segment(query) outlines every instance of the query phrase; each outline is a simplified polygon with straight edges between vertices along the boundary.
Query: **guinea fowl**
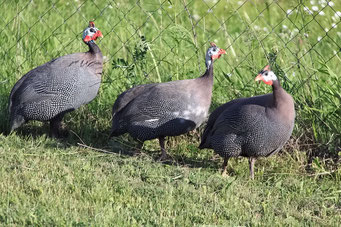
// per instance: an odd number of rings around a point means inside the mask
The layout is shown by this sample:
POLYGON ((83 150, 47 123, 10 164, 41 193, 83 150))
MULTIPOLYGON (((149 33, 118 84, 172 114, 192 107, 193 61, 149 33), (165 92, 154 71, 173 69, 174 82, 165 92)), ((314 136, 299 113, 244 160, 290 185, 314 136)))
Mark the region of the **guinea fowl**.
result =
POLYGON ((94 41, 99 37, 103 37, 101 31, 96 28, 93 22, 89 21, 89 25, 83 32, 83 42, 88 45, 90 51, 83 53, 76 53, 60 57, 50 61, 32 70, 23 76, 14 86, 11 92, 9 101, 10 123, 10 130, 12 131, 20 126, 24 123, 30 120, 50 121, 50 137, 61 137, 60 126, 61 122, 65 114, 78 108, 82 105, 91 102, 96 96, 100 87, 103 64, 103 60, 101 51, 94 41))
POLYGON ((269 66, 266 66, 254 80, 258 81, 262 80, 265 84, 272 85, 273 93, 247 98, 242 98, 231 101, 217 108, 210 116, 206 127, 203 134, 201 143, 199 149, 208 148, 212 148, 215 152, 224 157, 223 170, 223 175, 226 174, 226 167, 229 158, 240 156, 249 157, 249 162, 251 177, 254 180, 254 165, 256 157, 263 156, 268 156, 277 153, 291 136, 294 124, 295 116, 294 102, 292 97, 282 88, 275 74, 271 71, 269 66))
POLYGON ((164 146, 164 140, 166 136, 175 136, 183 134, 194 129, 199 126, 206 118, 211 101, 213 82, 213 61, 226 53, 225 50, 218 48, 213 42, 207 51, 205 61, 207 68, 205 74, 198 78, 151 84, 139 85, 126 91, 119 95, 113 106, 113 115, 111 136, 118 136, 128 132, 134 138, 141 142, 153 139, 158 137, 162 154, 159 161, 167 157, 167 153, 164 146))

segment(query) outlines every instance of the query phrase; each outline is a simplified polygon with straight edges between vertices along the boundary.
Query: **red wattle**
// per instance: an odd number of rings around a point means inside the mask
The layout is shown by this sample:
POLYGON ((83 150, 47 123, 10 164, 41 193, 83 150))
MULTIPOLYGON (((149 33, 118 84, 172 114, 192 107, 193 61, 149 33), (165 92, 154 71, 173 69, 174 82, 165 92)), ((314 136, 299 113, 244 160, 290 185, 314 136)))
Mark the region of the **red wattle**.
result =
POLYGON ((88 42, 92 40, 93 39, 89 36, 85 36, 84 40, 83 38, 84 42, 88 42))
POLYGON ((268 85, 272 85, 273 83, 273 81, 271 80, 267 81, 263 80, 264 83, 268 85))

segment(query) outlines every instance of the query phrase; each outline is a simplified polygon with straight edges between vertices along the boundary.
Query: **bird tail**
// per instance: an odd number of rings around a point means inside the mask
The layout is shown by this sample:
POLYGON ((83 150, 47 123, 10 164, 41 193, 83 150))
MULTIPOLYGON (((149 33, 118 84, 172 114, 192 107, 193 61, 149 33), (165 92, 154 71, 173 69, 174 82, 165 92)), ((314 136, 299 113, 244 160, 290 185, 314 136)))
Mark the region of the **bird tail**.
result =
POLYGON ((209 143, 210 130, 208 130, 207 127, 204 131, 204 132, 201 138, 201 142, 198 148, 201 149, 207 148, 211 148, 210 144, 209 143))
POLYGON ((109 138, 116 137, 120 135, 116 130, 111 130, 111 132, 109 136, 109 138))
POLYGON ((206 140, 205 140, 201 141, 201 142, 198 148, 200 149, 209 148, 210 148, 209 144, 206 143, 206 140))
POLYGON ((25 120, 23 116, 21 115, 17 115, 15 113, 13 117, 11 114, 10 121, 10 132, 11 132, 22 125, 24 122, 25 124, 25 120))
POLYGON ((112 124, 111 132, 109 138, 116 137, 121 135, 125 133, 126 132, 125 128, 121 122, 119 120, 117 115, 113 115, 112 124))
POLYGON ((209 141, 208 135, 204 133, 201 139, 201 142, 198 148, 201 149, 207 148, 211 148, 209 141))

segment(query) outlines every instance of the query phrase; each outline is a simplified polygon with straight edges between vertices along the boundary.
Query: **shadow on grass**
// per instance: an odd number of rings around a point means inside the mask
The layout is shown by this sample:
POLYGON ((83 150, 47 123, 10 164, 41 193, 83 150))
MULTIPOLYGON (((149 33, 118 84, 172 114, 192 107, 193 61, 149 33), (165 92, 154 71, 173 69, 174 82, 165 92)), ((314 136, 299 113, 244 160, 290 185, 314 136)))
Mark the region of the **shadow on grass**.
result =
MULTIPOLYGON (((124 155, 128 157, 132 157, 136 156, 142 158, 147 156, 149 158, 164 165, 182 166, 190 168, 204 168, 219 169, 221 164, 221 160, 216 156, 210 159, 206 158, 202 158, 183 154, 172 153, 170 158, 164 161, 158 161, 161 154, 160 149, 154 150, 141 149, 140 143, 133 139, 127 135, 123 135, 125 136, 115 137, 105 144, 101 143, 94 143, 90 146, 86 145, 86 141, 82 144, 73 144, 82 147, 87 148, 96 152, 100 152, 102 153, 124 155)), ((172 148, 175 149, 175 147, 172 148)))
POLYGON ((312 166, 314 162, 318 167, 321 163, 321 161, 327 166, 331 168, 332 169, 338 169, 341 163, 340 156, 337 151, 341 151, 341 147, 340 144, 336 150, 333 150, 328 146, 324 144, 318 144, 320 145, 312 144, 311 144, 307 150, 307 163, 306 170, 309 171, 313 171, 312 166))
MULTIPOLYGON (((96 126, 96 121, 87 121, 85 124, 85 119, 75 118, 66 118, 69 135, 66 139, 58 139, 56 143, 47 143, 42 145, 51 148, 61 148, 77 147, 108 154, 116 154, 128 157, 141 156, 145 155, 149 158, 157 161, 161 153, 158 146, 154 146, 151 148, 140 150, 139 143, 126 134, 119 137, 109 138, 110 130, 110 125, 103 127, 108 123, 99 124, 102 126, 96 126)), ((184 166, 190 168, 208 168, 220 171, 222 160, 216 156, 208 155, 204 156, 195 154, 191 154, 191 152, 207 152, 198 150, 193 144, 197 144, 203 131, 204 125, 197 130, 181 136, 173 137, 169 137, 167 140, 168 145, 166 147, 171 151, 172 159, 161 163, 165 165, 184 166), (182 152, 179 143, 186 147, 186 152, 182 152), (192 150, 187 147, 193 146, 192 150), (183 141, 186 141, 184 145, 183 141)), ((316 158, 321 160, 332 168, 340 164, 340 157, 336 151, 341 149, 336 147, 332 148, 330 146, 322 144, 307 143, 307 140, 301 141, 292 138, 285 147, 289 150, 299 150, 307 153, 307 163, 306 167, 308 172, 316 158)), ((31 121, 16 130, 16 135, 23 139, 30 137, 34 139, 38 139, 44 135, 48 136, 49 128, 49 124, 31 121)), ((7 135, 8 126, 7 117, 7 110, 3 109, 0 113, 3 117, 1 120, 0 133, 7 135)), ((102 118, 99 115, 97 120, 102 118)))
MULTIPOLYGON (((161 163, 165 165, 184 166, 190 168, 204 168, 215 169, 219 170, 221 166, 221 160, 218 158, 212 157, 214 158, 208 159, 198 158, 185 156, 185 155, 172 154, 172 158, 168 160, 162 161, 161 163)), ((158 157, 154 159, 156 162, 158 157)))
MULTIPOLYGON (((49 127, 47 123, 31 122, 29 123, 23 124, 23 125, 15 130, 13 131, 17 134, 16 135, 22 138, 28 137, 29 136, 33 138, 33 139, 37 139, 42 136, 45 135, 49 136, 48 135, 49 131, 49 127)), ((9 128, 8 131, 9 133, 9 128)))
MULTIPOLYGON (((151 159, 157 162, 161 154, 161 152, 158 147, 157 150, 149 150, 141 148, 141 143, 126 134, 118 137, 114 137, 109 139, 110 129, 93 134, 92 139, 86 138, 82 138, 72 132, 73 135, 65 141, 69 146, 77 146, 92 150, 96 152, 104 153, 109 154, 114 154, 123 155, 129 157, 138 156, 142 157, 146 156, 151 159)), ((205 168, 220 169, 221 161, 218 156, 214 156, 213 159, 191 156, 191 155, 172 153, 171 158, 165 161, 159 162, 165 165, 184 166, 190 168, 205 168)), ((175 149, 176 145, 168 147, 168 149, 175 149)), ((175 136, 170 138, 176 138, 175 136)))
POLYGON ((319 165, 322 160, 324 166, 328 166, 328 168, 335 169, 340 167, 341 161, 339 153, 341 150, 341 143, 340 139, 336 139, 330 144, 324 144, 318 143, 313 140, 315 140, 313 134, 309 133, 310 132, 305 132, 304 134, 298 137, 291 136, 293 137, 287 142, 285 146, 286 150, 291 151, 301 151, 306 153, 306 164, 305 169, 309 172, 314 172, 314 169, 312 167, 313 163, 319 165))

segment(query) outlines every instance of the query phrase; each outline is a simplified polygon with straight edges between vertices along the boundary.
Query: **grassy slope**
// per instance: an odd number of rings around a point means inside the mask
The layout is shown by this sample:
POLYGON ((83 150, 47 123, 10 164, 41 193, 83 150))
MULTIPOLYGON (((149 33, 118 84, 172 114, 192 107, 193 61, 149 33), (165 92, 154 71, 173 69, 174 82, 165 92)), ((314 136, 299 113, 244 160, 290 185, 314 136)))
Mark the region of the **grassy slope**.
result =
MULTIPOLYGON (((340 80, 336 72, 340 71, 340 59, 338 55, 327 62, 341 40, 336 29, 331 29, 327 37, 320 26, 329 28, 335 11, 327 7, 325 17, 316 17, 317 23, 299 7, 298 12, 286 17, 284 11, 295 6, 295 1, 281 1, 268 7, 261 1, 255 5, 248 1, 236 14, 234 10, 239 6, 236 1, 219 1, 212 14, 207 11, 207 6, 213 6, 213 1, 194 1, 188 7, 197 23, 196 29, 197 37, 193 38, 191 24, 180 0, 174 2, 171 8, 167 0, 160 11, 160 4, 150 1, 140 1, 140 7, 116 0, 110 7, 104 1, 94 1, 97 7, 90 1, 61 1, 54 6, 50 1, 28 3, 26 8, 27 1, 4 1, 2 7, 7 9, 2 18, 4 28, 0 34, 0 39, 7 44, 0 49, 0 56, 5 63, 0 71, 0 224, 113 224, 167 224, 189 225, 193 223, 210 224, 296 224, 300 223, 334 225, 341 221, 340 186, 340 170, 334 169, 331 175, 325 160, 315 159, 310 165, 304 151, 317 147, 325 148, 325 154, 337 154, 340 141, 340 80), (196 133, 170 140, 171 152, 178 164, 161 164, 154 161, 158 147, 156 141, 147 142, 146 147, 149 151, 137 157, 129 156, 121 143, 107 140, 110 123, 111 107, 118 93, 136 84, 197 77, 204 69, 203 57, 207 47, 207 40, 214 40, 220 47, 227 48, 228 54, 215 63, 215 85, 213 93, 213 107, 237 97, 261 94, 269 91, 268 86, 255 84, 252 80, 259 69, 266 64, 264 52, 259 43, 261 39, 266 52, 279 51, 276 61, 288 76, 280 75, 283 85, 295 98, 297 109, 297 119, 293 139, 287 153, 256 162, 256 181, 250 182, 247 161, 243 159, 232 160, 229 164, 231 176, 223 179, 218 172, 221 162, 211 151, 197 151, 198 137, 196 133), (67 141, 57 142, 44 137, 47 127, 35 121, 26 125, 15 134, 6 137, 1 134, 8 130, 7 100, 11 87, 25 72, 57 56, 86 50, 86 46, 79 41, 81 31, 89 18, 96 18, 96 24, 106 36, 99 43, 106 60, 103 81, 99 95, 92 103, 66 116, 65 121, 69 129, 73 131, 67 141), (113 154, 103 154, 80 147, 76 143, 82 143, 115 152, 113 154), (140 34, 145 36, 150 49, 144 54, 145 43, 141 42, 140 34), (116 65, 133 64, 133 68, 111 68, 116 65), (302 143, 314 143, 313 147, 301 147, 302 143), (296 67, 297 57, 301 57, 301 68, 296 67), (275 32, 267 36, 264 27, 275 32), (323 37, 322 42, 317 43, 317 36, 323 37), (314 50, 305 54, 312 46, 314 50), (298 35, 294 28, 300 29, 298 35), (261 11, 263 16, 257 17, 261 11)), ((341 5, 335 1, 335 10, 340 9, 341 5)))

